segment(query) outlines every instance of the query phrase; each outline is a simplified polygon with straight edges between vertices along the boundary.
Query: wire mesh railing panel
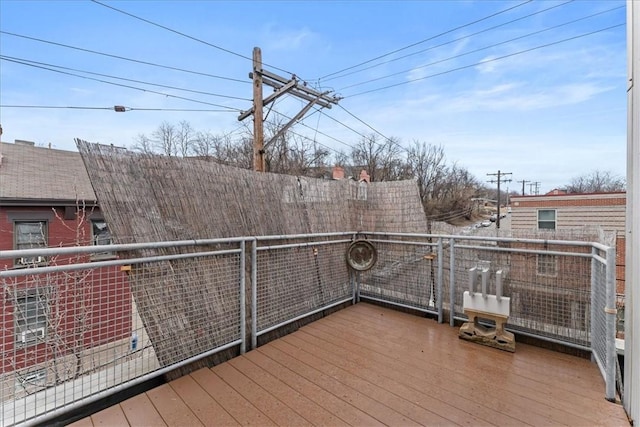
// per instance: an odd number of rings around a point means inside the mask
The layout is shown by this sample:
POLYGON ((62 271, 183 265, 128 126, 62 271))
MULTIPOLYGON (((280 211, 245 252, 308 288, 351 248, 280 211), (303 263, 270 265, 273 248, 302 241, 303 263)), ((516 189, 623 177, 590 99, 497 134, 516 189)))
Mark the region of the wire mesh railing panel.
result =
POLYGON ((38 273, 23 269, 17 277, 2 278, 3 298, 3 317, 0 384, 2 405, 2 419, 0 424, 8 425, 28 419, 44 411, 66 405, 79 398, 112 386, 129 377, 128 367, 134 364, 139 355, 131 351, 131 337, 135 327, 132 315, 133 302, 128 280, 118 266, 38 273), (105 372, 111 372, 106 376, 100 376, 105 372))
MULTIPOLYGON (((502 288, 503 296, 510 297, 510 313, 508 323, 510 329, 541 337, 582 346, 588 347, 590 342, 591 318, 591 259, 587 255, 590 250, 590 246, 579 247, 547 246, 543 243, 494 242, 478 244, 458 240, 455 249, 455 272, 456 282, 454 307, 456 316, 464 316, 462 304, 462 293, 469 288, 469 269, 476 267, 478 271, 486 267, 489 271, 488 293, 495 293, 496 272, 502 269, 502 288)), ((478 289, 480 281, 478 277, 478 289)))
POLYGON ((0 271, 3 294, 2 309, 0 380, 1 425, 19 424, 61 409, 184 360, 240 339, 240 268, 241 250, 226 251, 186 254, 177 259, 147 257, 142 261, 128 260, 136 253, 120 252, 98 258, 87 254, 36 257, 40 261, 27 268, 0 271))
POLYGON ((371 270, 361 273, 359 280, 359 292, 361 297, 369 297, 417 308, 435 311, 438 298, 437 289, 437 247, 427 239, 423 238, 404 243, 399 241, 372 240, 377 252, 377 262, 371 270))
POLYGON ((240 253, 223 255, 133 264, 129 276, 138 311, 144 322, 149 339, 144 345, 152 344, 160 365, 167 366, 231 342, 240 338, 240 253))
POLYGON ((302 246, 290 247, 269 246, 268 250, 258 250, 257 265, 257 326, 258 332, 351 296, 353 291, 345 259, 345 255, 349 242, 343 241, 338 243, 308 242, 302 246))
POLYGON ((603 368, 607 369, 607 345, 606 314, 605 310, 607 306, 607 291, 606 287, 607 273, 607 265, 594 259, 592 262, 593 284, 593 300, 594 309, 592 313, 591 342, 591 346, 594 353, 599 360, 599 363, 603 364, 603 368))
POLYGON ((502 270, 502 295, 511 299, 508 328, 544 339, 593 350, 607 383, 607 398, 615 362, 615 249, 600 245, 517 239, 501 239, 374 232, 362 235, 374 246, 378 259, 372 269, 355 273, 347 266, 346 255, 354 236, 341 233, 226 239, 175 243, 159 242, 121 246, 107 257, 96 258, 80 248, 37 249, 45 255, 33 257, 33 250, 0 252, 5 269, 0 274, 3 295, 0 331, 0 401, 2 405, 1 426, 41 419, 40 415, 63 409, 151 374, 159 375, 199 356, 241 343, 244 326, 256 319, 257 335, 352 298, 356 289, 362 297, 439 314, 441 306, 450 307, 455 318, 464 319, 462 293, 469 288, 469 268, 488 269, 487 293, 496 293, 496 272, 502 270), (256 299, 255 319, 242 303, 256 299), (255 243, 256 259, 243 250, 250 241, 255 243), (255 295, 249 286, 252 273, 256 273, 255 295), (28 269, 13 260, 17 252, 28 269))
MULTIPOLYGON (((509 277, 511 267, 509 253, 494 250, 498 247, 495 241, 470 241, 458 239, 454 243, 455 257, 454 267, 455 286, 454 299, 452 304, 453 312, 456 316, 463 316, 463 292, 469 290, 469 270, 474 267, 478 272, 486 268, 489 272, 489 276, 492 280, 488 282, 488 293, 495 294, 495 279, 496 272, 502 270, 504 277, 509 277)), ((446 257, 449 262, 451 247, 447 246, 446 257)), ((476 290, 480 292, 480 277, 478 277, 476 290)), ((445 266, 449 269, 452 267, 448 261, 445 266)), ((509 296, 504 288, 503 289, 503 296, 509 296)), ((506 288, 505 280, 502 286, 506 288)), ((447 279, 449 276, 449 271, 447 271, 447 279)))

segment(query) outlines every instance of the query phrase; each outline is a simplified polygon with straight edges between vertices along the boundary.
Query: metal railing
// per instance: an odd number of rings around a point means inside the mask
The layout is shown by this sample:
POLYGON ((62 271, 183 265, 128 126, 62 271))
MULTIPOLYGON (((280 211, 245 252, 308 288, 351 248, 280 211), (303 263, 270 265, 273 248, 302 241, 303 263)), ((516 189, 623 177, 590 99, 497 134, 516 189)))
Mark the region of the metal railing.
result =
MULTIPOLYGON (((502 269, 502 294, 512 299, 508 330, 591 351, 606 382, 605 398, 615 399, 615 249, 595 243, 419 234, 352 232, 218 239, 103 246, 0 251, 0 262, 10 266, 0 273, 3 295, 0 386, 3 425, 39 423, 224 350, 240 353, 257 346, 260 336, 338 305, 370 299, 435 315, 440 322, 466 320, 462 307, 462 294, 468 284, 468 270, 474 267, 486 268, 490 277, 502 269), (352 271, 344 258, 352 241, 365 238, 376 248, 377 262, 369 271, 352 271), (17 259, 38 261, 24 269, 17 259), (104 252, 114 255, 105 261, 104 252)), ((488 291, 495 292, 495 281, 489 280, 488 291)))

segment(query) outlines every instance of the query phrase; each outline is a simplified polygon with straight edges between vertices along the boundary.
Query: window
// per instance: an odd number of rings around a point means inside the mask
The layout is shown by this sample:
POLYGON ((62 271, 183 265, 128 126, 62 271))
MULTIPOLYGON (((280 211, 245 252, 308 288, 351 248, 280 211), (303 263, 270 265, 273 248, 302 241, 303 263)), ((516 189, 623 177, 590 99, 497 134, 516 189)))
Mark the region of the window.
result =
POLYGON ((543 276, 557 276, 557 258, 555 255, 539 254, 537 256, 537 274, 543 276))
MULTIPOLYGON (((112 244, 112 240, 110 232, 105 221, 101 219, 96 220, 91 220, 92 234, 92 245, 108 245, 112 244)), ((98 258, 102 259, 115 257, 113 252, 101 252, 99 253, 94 253, 91 257, 95 259, 98 258)))
POLYGON ((23 346, 35 344, 42 341, 46 337, 47 323, 45 300, 45 296, 35 291, 31 291, 16 297, 15 302, 14 316, 15 322, 15 337, 16 343, 23 346))
POLYGON ((556 230, 556 210, 538 210, 538 229, 551 230, 556 230))
MULTIPOLYGON (((43 248, 47 247, 47 221, 14 221, 15 249, 19 250, 24 249, 43 248)), ((25 257, 17 258, 15 261, 16 266, 27 266, 46 262, 45 257, 35 256, 30 257, 25 257)))

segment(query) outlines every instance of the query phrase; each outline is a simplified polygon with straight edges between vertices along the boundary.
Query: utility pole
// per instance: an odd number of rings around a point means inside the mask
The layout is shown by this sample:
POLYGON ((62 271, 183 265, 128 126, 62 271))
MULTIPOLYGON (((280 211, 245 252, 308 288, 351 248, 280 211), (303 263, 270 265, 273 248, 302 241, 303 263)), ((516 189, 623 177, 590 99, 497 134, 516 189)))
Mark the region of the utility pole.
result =
POLYGON ((511 179, 505 179, 504 176, 507 175, 512 175, 512 173, 504 173, 499 170, 498 169, 497 173, 488 173, 487 176, 496 176, 496 180, 490 180, 487 182, 493 183, 497 183, 497 209, 496 228, 498 233, 500 226, 500 203, 501 205, 500 196, 500 185, 503 181, 504 183, 511 182, 511 179))
POLYGON ((254 126, 253 149, 253 161, 254 171, 261 172, 265 172, 266 167, 264 153, 264 138, 263 115, 263 97, 262 60, 261 51, 259 47, 254 47, 253 52, 253 102, 254 106, 253 111, 254 126))
POLYGON ((254 119, 254 135, 253 154, 254 171, 266 172, 265 151, 270 144, 285 133, 293 124, 299 120, 315 105, 326 108, 331 108, 332 104, 336 104, 341 98, 328 96, 329 92, 319 92, 306 86, 305 82, 301 84, 295 75, 288 79, 267 71, 263 69, 261 51, 259 47, 254 47, 253 54, 253 71, 248 75, 253 81, 253 106, 250 110, 242 112, 237 119, 241 121, 252 115, 254 119), (264 142, 263 110, 264 106, 271 104, 278 98, 287 93, 301 99, 308 101, 307 105, 286 124, 275 133, 268 141, 264 142), (275 92, 263 99, 263 84, 273 87, 275 92))
POLYGON ((530 182, 529 185, 530 194, 534 195, 538 195, 539 193, 539 187, 541 183, 539 182, 530 182))
POLYGON ((515 181, 522 184, 522 196, 525 196, 525 183, 529 183, 531 181, 524 180, 520 180, 522 181, 515 181))

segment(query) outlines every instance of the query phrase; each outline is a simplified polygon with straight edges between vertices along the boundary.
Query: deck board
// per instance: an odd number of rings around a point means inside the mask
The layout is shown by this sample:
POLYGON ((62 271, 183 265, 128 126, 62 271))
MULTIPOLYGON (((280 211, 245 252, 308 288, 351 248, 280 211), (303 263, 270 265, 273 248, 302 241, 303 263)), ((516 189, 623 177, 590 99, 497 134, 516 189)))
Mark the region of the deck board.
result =
POLYGON ((535 426, 590 425, 629 426, 622 407, 604 399, 604 382, 595 364, 580 358, 518 343, 514 354, 458 339, 458 330, 434 321, 361 302, 310 324, 291 334, 214 368, 200 370, 79 421, 77 426, 104 425, 163 425, 149 420, 160 420, 168 425, 372 425, 531 425, 535 426))
POLYGON ((141 426, 156 426, 158 427, 167 426, 159 413, 147 395, 143 393, 133 397, 120 404, 120 406, 129 424, 141 426))
MULTIPOLYGON (((180 397, 172 388, 169 384, 164 384, 145 393, 146 394, 165 423, 169 426, 182 426, 186 425, 193 426, 202 426, 197 417, 189 408, 180 397)), ((126 403, 126 401, 120 404, 126 403)))
POLYGON ((224 425, 227 426, 239 426, 240 424, 209 394, 188 374, 171 382, 170 385, 173 389, 183 400, 200 421, 206 426, 224 425))

